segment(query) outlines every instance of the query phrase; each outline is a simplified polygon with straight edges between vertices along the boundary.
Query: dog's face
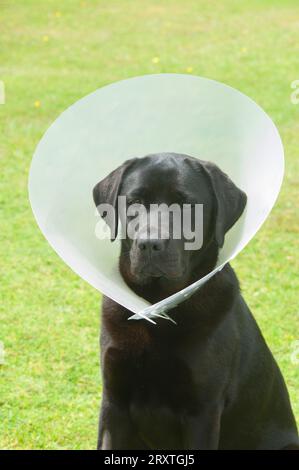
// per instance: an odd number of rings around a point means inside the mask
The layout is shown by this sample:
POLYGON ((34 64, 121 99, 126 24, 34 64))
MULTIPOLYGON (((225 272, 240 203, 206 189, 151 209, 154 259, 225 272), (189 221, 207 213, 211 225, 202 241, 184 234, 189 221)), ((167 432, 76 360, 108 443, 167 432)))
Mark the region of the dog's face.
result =
POLYGON ((137 289, 142 287, 161 288, 170 292, 180 290, 195 279, 209 271, 216 263, 219 249, 223 244, 225 234, 241 215, 246 204, 246 195, 215 165, 184 155, 170 153, 149 155, 145 157, 129 160, 96 185, 93 192, 94 200, 97 207, 101 204, 111 204, 115 210, 115 217, 106 220, 111 229, 112 239, 116 238, 118 227, 118 217, 121 221, 121 231, 127 235, 122 241, 120 264, 121 273, 130 286, 137 289), (134 228, 129 237, 127 231, 133 221, 134 228), (119 196, 123 197, 124 204, 121 210, 119 204, 119 196), (167 208, 176 208, 178 219, 171 210, 167 212, 167 208), (187 235, 185 229, 186 219, 189 224, 187 235), (194 242, 198 236, 200 244, 194 242))

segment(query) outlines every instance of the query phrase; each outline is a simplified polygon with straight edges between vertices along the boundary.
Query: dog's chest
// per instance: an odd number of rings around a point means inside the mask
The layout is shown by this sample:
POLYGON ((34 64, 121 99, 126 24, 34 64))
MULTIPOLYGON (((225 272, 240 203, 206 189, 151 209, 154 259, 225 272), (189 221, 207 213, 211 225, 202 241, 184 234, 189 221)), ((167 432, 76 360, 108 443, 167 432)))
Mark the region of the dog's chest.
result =
MULTIPOLYGON (((164 338, 157 338, 149 336, 142 342, 138 341, 138 348, 128 334, 125 341, 111 341, 105 347, 103 356, 104 376, 110 393, 121 399, 125 396, 141 406, 160 407, 168 407, 176 412, 189 406, 193 409, 198 399, 198 388, 200 377, 197 360, 193 360, 197 355, 191 346, 182 345, 176 340, 164 338)), ((140 333, 137 338, 140 339, 140 333)))
POLYGON ((195 383, 195 378, 192 371, 182 358, 174 355, 171 356, 152 353, 151 355, 146 355, 140 359, 140 364, 139 373, 136 373, 134 383, 131 389, 129 410, 131 418, 142 440, 151 448, 167 447, 173 449, 178 448, 182 448, 183 444, 181 440, 183 435, 184 417, 186 414, 195 413, 198 407, 198 390, 195 383))
POLYGON ((197 362, 191 360, 193 349, 189 345, 189 352, 176 341, 168 338, 158 339, 149 336, 147 340, 140 344, 132 341, 128 334, 125 341, 110 344, 103 355, 105 384, 110 396, 117 400, 125 401, 133 424, 138 434, 147 446, 154 449, 164 448, 175 449, 183 448, 184 422, 186 416, 198 414, 200 399, 199 386, 200 376, 197 362))

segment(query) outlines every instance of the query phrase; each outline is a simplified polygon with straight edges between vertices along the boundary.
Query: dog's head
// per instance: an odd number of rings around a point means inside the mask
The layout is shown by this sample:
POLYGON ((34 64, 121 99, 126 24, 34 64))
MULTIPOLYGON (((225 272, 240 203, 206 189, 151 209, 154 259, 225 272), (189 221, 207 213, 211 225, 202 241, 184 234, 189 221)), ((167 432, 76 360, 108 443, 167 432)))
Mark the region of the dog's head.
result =
POLYGON ((223 245, 226 232, 231 228, 241 215, 246 205, 246 195, 214 164, 185 155, 171 153, 150 155, 129 160, 111 173, 94 187, 93 194, 94 202, 110 227, 112 241, 117 236, 119 218, 123 235, 120 262, 120 270, 127 283, 138 291, 141 286, 166 287, 169 292, 179 290, 206 273, 212 269, 217 261, 218 251, 223 245), (114 210, 111 215, 101 209, 102 204, 109 204, 114 210))

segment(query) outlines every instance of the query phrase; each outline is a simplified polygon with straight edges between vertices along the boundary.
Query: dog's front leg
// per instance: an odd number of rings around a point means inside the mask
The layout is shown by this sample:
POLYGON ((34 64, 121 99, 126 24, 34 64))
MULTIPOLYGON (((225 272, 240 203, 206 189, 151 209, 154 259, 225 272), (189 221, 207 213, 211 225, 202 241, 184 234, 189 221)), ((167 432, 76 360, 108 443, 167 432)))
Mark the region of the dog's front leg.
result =
POLYGON ((220 432, 221 408, 217 403, 215 406, 206 406, 201 412, 194 415, 188 415, 183 417, 184 441, 184 449, 195 450, 214 450, 218 449, 220 432))
POLYGON ((126 450, 135 449, 137 450, 146 448, 139 438, 133 425, 127 407, 123 404, 118 404, 109 402, 104 395, 102 403, 99 422, 98 442, 97 449, 100 450, 126 450))
POLYGON ((99 421, 98 444, 98 450, 114 450, 129 449, 132 438, 133 432, 129 417, 125 407, 121 407, 115 404, 109 403, 104 397, 102 404, 99 421))

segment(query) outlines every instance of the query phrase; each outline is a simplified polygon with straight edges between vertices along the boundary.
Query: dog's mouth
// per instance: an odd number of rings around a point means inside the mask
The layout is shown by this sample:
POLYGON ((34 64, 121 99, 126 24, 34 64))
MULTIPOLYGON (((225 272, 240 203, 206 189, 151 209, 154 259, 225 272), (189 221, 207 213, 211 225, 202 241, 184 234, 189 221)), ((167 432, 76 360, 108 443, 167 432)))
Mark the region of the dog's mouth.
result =
POLYGON ((136 281, 144 283, 147 281, 156 280, 176 282, 184 279, 186 272, 186 267, 182 266, 178 266, 162 267, 157 265, 151 264, 145 264, 141 266, 139 265, 132 267, 131 265, 131 273, 136 281))

